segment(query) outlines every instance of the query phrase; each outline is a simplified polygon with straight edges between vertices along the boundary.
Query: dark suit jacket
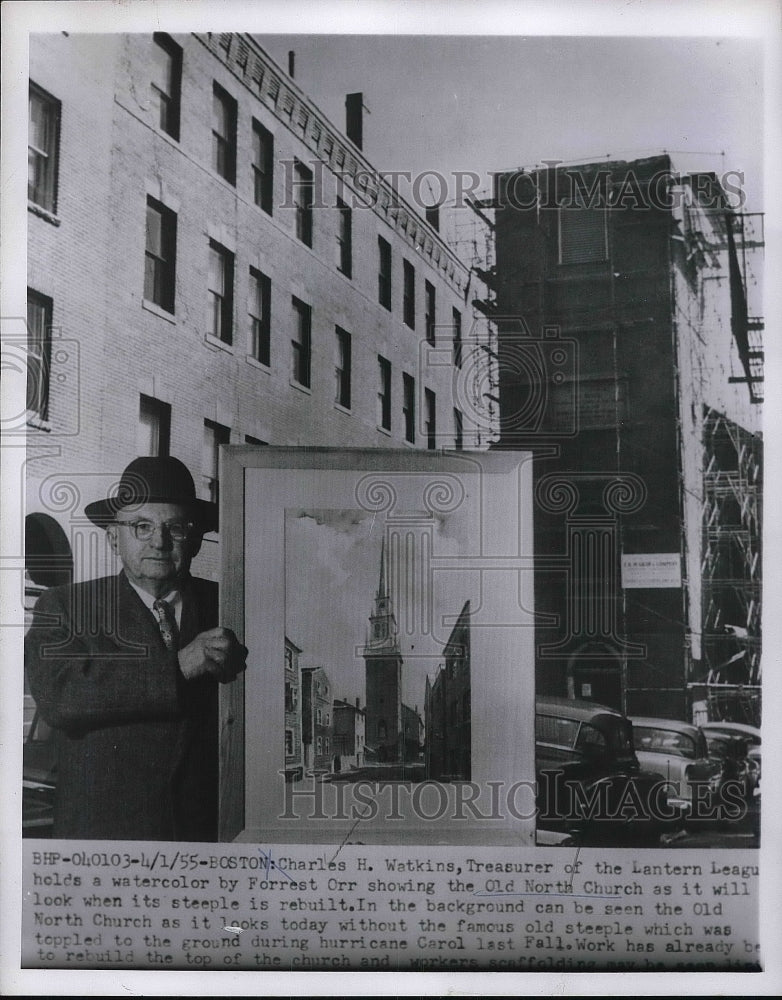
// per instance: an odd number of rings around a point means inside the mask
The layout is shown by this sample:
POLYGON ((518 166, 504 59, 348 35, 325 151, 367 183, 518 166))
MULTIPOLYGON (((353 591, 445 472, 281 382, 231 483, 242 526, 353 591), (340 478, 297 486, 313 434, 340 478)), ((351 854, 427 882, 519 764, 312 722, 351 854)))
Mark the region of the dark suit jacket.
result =
MULTIPOLYGON (((218 683, 209 677, 186 682, 179 671, 176 653, 166 650, 153 614, 147 609, 122 572, 116 576, 48 590, 39 598, 25 643, 25 661, 30 688, 43 718, 56 730, 59 760, 53 836, 62 838, 215 841, 217 836, 217 791, 218 769, 217 718, 218 683)), ((217 625, 217 586, 209 581, 192 578, 182 588, 181 646, 187 645, 199 632, 217 625)))

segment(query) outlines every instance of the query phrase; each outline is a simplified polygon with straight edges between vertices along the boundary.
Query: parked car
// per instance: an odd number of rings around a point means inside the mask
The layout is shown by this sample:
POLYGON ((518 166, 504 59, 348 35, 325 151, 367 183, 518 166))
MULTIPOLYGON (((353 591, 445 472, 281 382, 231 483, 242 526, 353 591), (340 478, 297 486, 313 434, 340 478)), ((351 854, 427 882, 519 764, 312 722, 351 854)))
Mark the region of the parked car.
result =
POLYGON ((536 701, 536 753, 538 829, 592 834, 599 841, 618 838, 629 841, 656 837, 678 819, 678 811, 670 808, 663 775, 642 771, 633 746, 632 725, 622 713, 610 707, 583 700, 539 696, 536 701))
POLYGON ((719 803, 719 797, 727 776, 723 762, 710 756, 705 736, 699 727, 686 722, 660 718, 632 717, 634 748, 642 769, 663 774, 670 787, 670 800, 681 808, 687 818, 713 818, 712 811, 719 803), (698 805, 693 812, 696 797, 698 805), (696 786, 701 786, 697 793, 696 786))
POLYGON ((33 704, 31 696, 25 696, 25 740, 23 748, 23 783, 22 822, 23 836, 37 838, 50 837, 52 832, 56 781, 56 755, 53 732, 33 706, 32 712, 28 713, 28 697, 33 704), (27 714, 31 715, 28 722, 27 714))
POLYGON ((708 740, 713 735, 733 735, 745 738, 748 746, 746 757, 748 763, 750 784, 753 789, 759 786, 761 774, 761 731, 756 727, 748 724, 722 721, 705 723, 700 726, 708 740))

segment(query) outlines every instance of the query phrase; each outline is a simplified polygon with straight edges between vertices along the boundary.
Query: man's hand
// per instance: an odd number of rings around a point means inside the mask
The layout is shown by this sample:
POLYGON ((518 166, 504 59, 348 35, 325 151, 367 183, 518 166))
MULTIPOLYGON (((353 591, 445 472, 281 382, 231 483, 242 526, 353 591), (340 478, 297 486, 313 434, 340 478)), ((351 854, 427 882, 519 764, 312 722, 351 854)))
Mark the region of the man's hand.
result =
POLYGON ((179 651, 178 656, 180 669, 186 681, 205 675, 210 675, 222 683, 232 682, 246 667, 247 648, 239 643, 234 633, 228 629, 217 627, 200 633, 191 643, 179 651))

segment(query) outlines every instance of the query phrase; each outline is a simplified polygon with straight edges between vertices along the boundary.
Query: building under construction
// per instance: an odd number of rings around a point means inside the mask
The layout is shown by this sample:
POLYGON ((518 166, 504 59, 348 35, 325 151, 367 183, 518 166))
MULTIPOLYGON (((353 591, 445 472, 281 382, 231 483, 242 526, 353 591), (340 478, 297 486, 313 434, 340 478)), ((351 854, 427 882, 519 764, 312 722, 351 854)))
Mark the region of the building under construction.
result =
POLYGON ((762 216, 745 214, 739 189, 711 172, 678 174, 668 155, 629 162, 607 162, 498 173, 493 197, 476 205, 493 230, 496 265, 485 273, 492 293, 482 306, 498 328, 501 447, 531 448, 535 452, 536 680, 538 692, 592 699, 637 714, 682 718, 723 718, 758 723, 760 710, 762 445, 759 425, 764 373, 758 261, 763 244, 762 216))

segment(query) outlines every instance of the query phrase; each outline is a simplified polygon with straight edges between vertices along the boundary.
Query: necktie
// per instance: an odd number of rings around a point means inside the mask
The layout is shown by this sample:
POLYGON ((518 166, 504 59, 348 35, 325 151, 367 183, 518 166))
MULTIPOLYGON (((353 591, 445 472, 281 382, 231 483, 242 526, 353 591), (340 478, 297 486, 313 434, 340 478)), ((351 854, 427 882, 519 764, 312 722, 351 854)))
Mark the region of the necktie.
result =
POLYGON ((161 599, 156 599, 153 605, 153 609, 157 618, 160 631, 163 641, 167 649, 171 651, 177 650, 179 637, 178 632, 178 628, 173 610, 170 604, 166 601, 161 599))

